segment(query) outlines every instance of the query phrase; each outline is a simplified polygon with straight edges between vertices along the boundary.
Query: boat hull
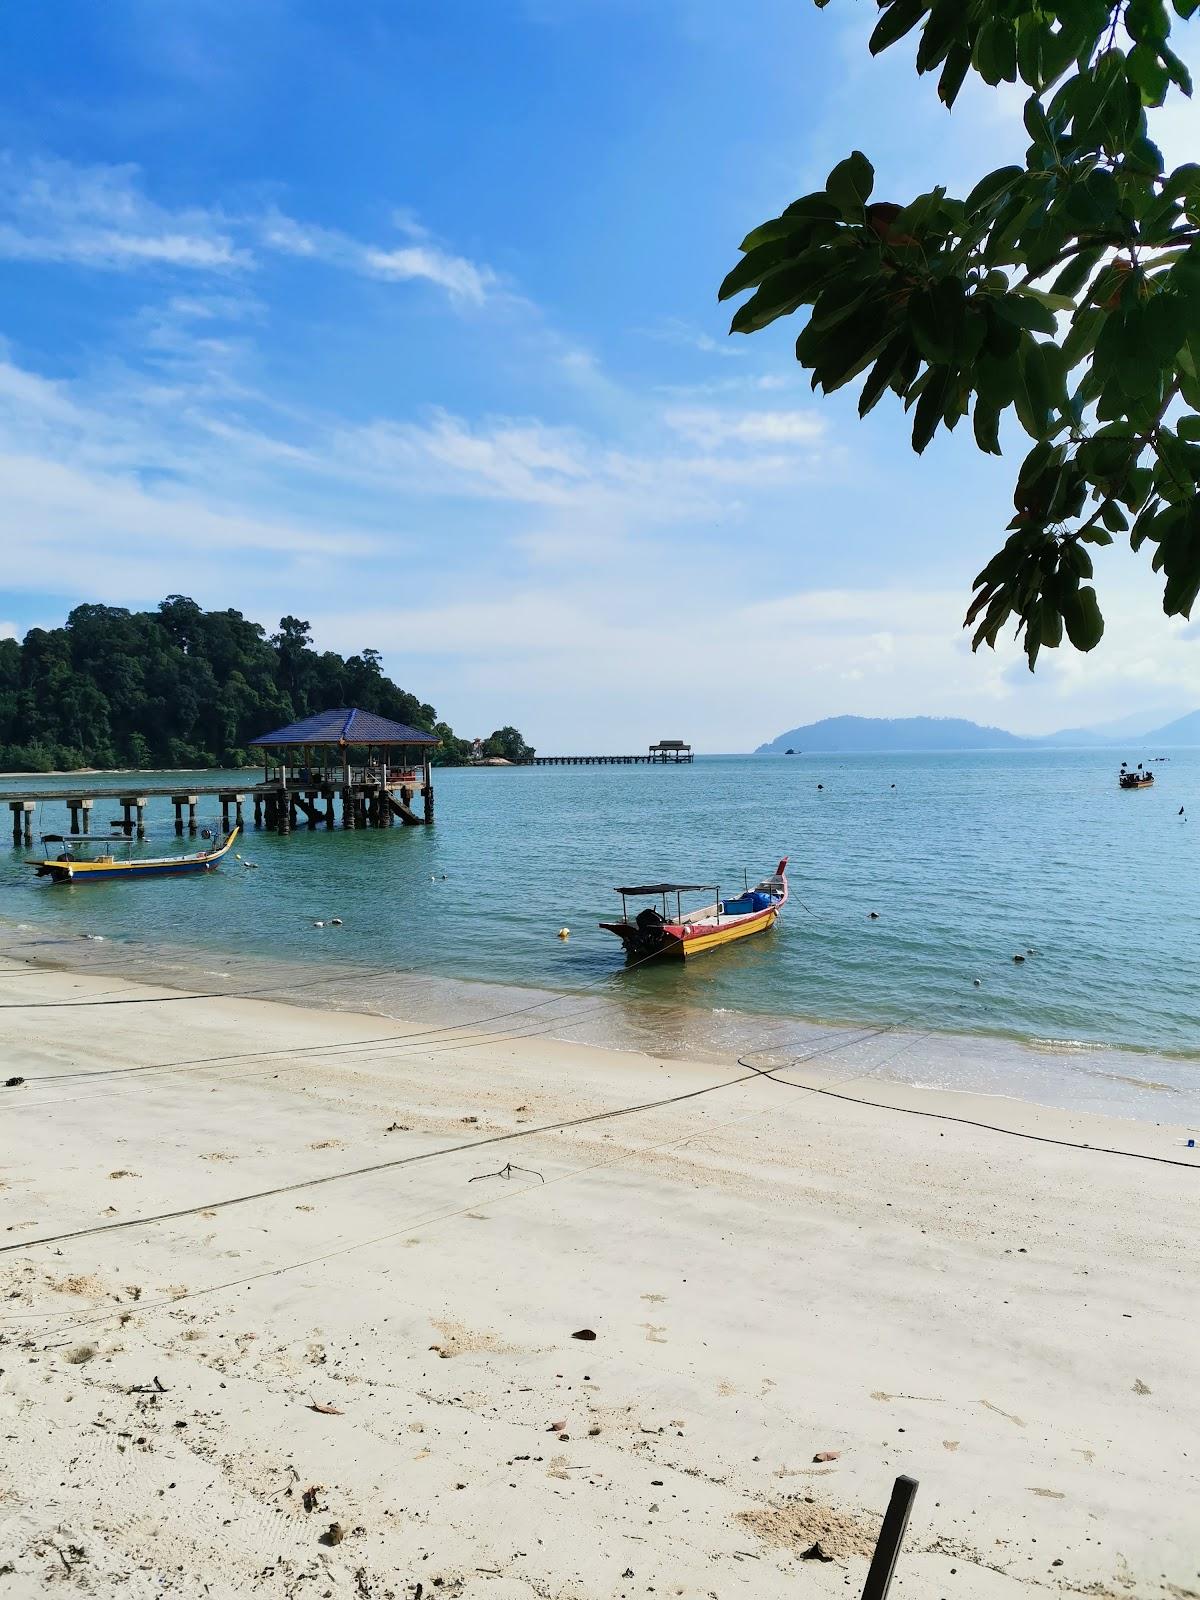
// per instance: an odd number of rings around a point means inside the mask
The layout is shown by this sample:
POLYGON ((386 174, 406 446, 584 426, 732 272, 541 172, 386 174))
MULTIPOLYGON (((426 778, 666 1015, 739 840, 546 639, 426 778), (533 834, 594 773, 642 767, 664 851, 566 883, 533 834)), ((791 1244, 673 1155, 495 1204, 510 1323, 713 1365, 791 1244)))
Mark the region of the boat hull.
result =
POLYGON ((630 962, 685 960, 769 930, 778 918, 779 906, 773 906, 762 911, 742 918, 731 918, 715 925, 680 925, 666 924, 650 929, 642 929, 634 922, 602 923, 601 927, 621 939, 630 962))
POLYGON ((50 878, 55 883, 92 883, 117 879, 208 873, 216 869, 237 838, 239 830, 235 828, 218 848, 198 855, 141 860, 105 861, 73 860, 69 861, 45 860, 35 864, 36 875, 50 878))

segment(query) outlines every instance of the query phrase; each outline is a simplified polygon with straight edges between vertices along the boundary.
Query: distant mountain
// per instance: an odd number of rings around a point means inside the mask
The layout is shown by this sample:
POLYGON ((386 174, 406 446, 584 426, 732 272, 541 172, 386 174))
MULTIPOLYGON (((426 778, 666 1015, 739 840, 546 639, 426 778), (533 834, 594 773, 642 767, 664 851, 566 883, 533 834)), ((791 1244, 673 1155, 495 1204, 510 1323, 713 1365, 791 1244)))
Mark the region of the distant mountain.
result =
POLYGON ((964 719, 921 717, 891 719, 839 716, 792 729, 758 748, 755 753, 784 753, 788 748, 809 753, 844 753, 885 751, 954 751, 1029 747, 1035 742, 998 728, 982 726, 964 719))
POLYGON ((789 748, 798 753, 852 753, 918 751, 972 751, 1060 747, 1123 748, 1135 745, 1162 747, 1200 745, 1200 709, 1146 732, 1119 731, 1134 721, 1130 718, 1106 728, 1075 728, 1040 737, 1020 736, 1002 729, 955 718, 914 717, 891 719, 850 716, 832 717, 794 728, 758 748, 755 753, 784 754, 789 748))
POLYGON ((1200 745, 1200 710, 1196 710, 1148 733, 1142 735, 1142 743, 1170 746, 1191 745, 1200 745))

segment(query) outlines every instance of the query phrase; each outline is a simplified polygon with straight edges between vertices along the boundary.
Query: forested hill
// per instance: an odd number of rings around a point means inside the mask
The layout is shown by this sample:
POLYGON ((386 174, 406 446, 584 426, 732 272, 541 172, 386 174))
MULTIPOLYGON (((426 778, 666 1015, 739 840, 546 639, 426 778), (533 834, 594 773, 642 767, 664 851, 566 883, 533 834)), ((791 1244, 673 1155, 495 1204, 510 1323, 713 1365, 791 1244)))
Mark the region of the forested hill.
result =
MULTIPOLYGON (((23 641, 0 640, 0 771, 40 771, 88 766, 115 768, 238 766, 249 762, 248 739, 327 707, 354 706, 437 733, 444 741, 434 760, 456 760, 469 752, 470 740, 459 739, 430 706, 383 675, 378 651, 369 648, 349 657, 312 648, 308 622, 287 615, 273 635, 235 610, 206 611, 187 597, 172 595, 148 613, 98 605, 75 607, 62 628, 29 630, 23 641)), ((527 752, 520 734, 512 727, 497 730, 485 743, 485 754, 515 757, 527 752)))

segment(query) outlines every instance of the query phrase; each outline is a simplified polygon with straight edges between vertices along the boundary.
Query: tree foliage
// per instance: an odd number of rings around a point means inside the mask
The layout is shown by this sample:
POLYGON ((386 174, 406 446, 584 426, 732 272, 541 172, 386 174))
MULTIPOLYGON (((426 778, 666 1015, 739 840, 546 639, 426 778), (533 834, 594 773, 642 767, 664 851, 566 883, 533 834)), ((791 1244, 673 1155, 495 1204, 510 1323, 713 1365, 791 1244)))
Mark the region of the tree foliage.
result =
MULTIPOLYGON (((84 767, 237 767, 255 759, 245 749, 249 738, 312 713, 336 706, 354 706, 436 733, 444 742, 433 758, 444 762, 465 758, 471 746, 437 718, 434 709, 384 676, 379 652, 369 648, 349 657, 313 650, 309 622, 288 615, 268 639, 263 628, 234 610, 206 612, 190 598, 172 595, 150 613, 98 605, 75 607, 62 628, 30 630, 23 641, 0 640, 0 770, 43 770, 84 767)), ((504 728, 491 738, 523 742, 514 728, 504 728)))
POLYGON ((870 44, 875 55, 917 29, 916 70, 937 75, 938 96, 950 108, 971 71, 992 86, 1020 81, 1026 88, 1024 161, 989 173, 962 199, 938 187, 903 204, 874 197, 873 166, 859 150, 837 164, 821 189, 750 232, 719 292, 722 299, 754 290, 733 316, 731 331, 749 333, 807 307, 795 355, 826 394, 857 381, 861 416, 891 391, 911 416, 913 449, 922 453, 937 432, 970 417, 978 449, 1000 455, 1002 422, 1011 415, 1032 441, 1018 472, 1008 539, 978 575, 967 618, 976 650, 1014 618, 1032 670, 1041 646, 1092 650, 1103 634, 1090 549, 1127 535, 1134 550, 1150 546, 1167 614, 1190 616, 1200 584, 1200 164, 1167 170, 1146 115, 1174 92, 1191 95, 1190 74, 1171 46, 1172 26, 1200 9, 1196 0, 1034 0, 880 0, 870 44))

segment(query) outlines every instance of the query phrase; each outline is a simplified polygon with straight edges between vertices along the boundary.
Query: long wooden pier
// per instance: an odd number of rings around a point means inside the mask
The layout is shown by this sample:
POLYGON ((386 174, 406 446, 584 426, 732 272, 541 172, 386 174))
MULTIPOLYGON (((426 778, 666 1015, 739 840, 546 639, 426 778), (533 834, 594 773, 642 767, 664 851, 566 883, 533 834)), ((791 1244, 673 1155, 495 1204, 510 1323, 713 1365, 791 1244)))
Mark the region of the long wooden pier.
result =
POLYGON ((686 754, 663 756, 647 754, 613 755, 581 755, 535 756, 512 764, 526 766, 598 765, 612 764, 690 764, 693 759, 690 749, 686 754))
POLYGON ((92 814, 97 801, 109 801, 123 813, 111 819, 110 827, 128 837, 145 838, 146 809, 152 798, 168 798, 173 805, 175 834, 197 834, 197 807, 202 796, 218 798, 224 829, 245 826, 245 802, 252 803, 254 825, 285 834, 304 824, 311 830, 323 824, 329 830, 335 826, 335 800, 341 799, 343 828, 386 827, 399 823, 419 826, 432 819, 432 786, 417 785, 415 775, 402 778, 257 783, 239 789, 223 784, 159 785, 90 785, 85 788, 28 790, 7 799, 12 819, 14 844, 33 844, 33 816, 40 803, 64 804, 70 815, 70 832, 85 835, 92 833, 92 814), (411 808, 415 793, 422 792, 427 814, 423 817, 411 808))

